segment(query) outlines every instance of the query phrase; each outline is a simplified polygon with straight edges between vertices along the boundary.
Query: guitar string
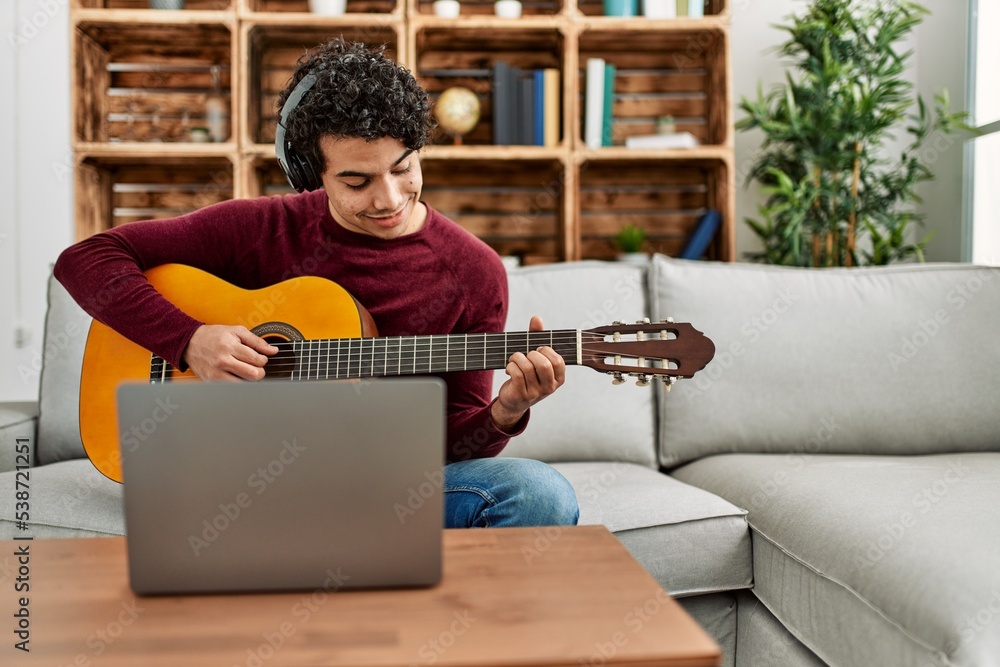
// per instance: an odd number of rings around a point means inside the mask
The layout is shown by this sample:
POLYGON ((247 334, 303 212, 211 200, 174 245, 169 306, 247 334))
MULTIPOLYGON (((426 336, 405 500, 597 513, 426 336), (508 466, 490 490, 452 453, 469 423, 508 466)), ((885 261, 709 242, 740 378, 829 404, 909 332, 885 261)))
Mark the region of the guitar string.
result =
MULTIPOLYGON (((339 376, 339 369, 346 364, 345 374, 350 375, 350 366, 366 363, 369 371, 380 366, 386 370, 389 364, 388 355, 393 354, 392 361, 412 363, 418 366, 427 365, 426 371, 421 367, 420 372, 446 372, 444 368, 434 368, 443 361, 450 363, 453 357, 461 357, 467 361, 470 355, 474 357, 481 355, 485 364, 487 356, 505 354, 498 361, 508 359, 507 348, 520 348, 518 340, 508 340, 515 337, 523 337, 525 332, 509 333, 506 342, 468 339, 465 346, 460 345, 447 351, 433 350, 433 343, 428 336, 418 341, 415 337, 374 337, 360 338, 314 339, 303 341, 279 341, 271 344, 280 350, 299 346, 297 359, 268 364, 264 367, 272 371, 301 369, 304 374, 317 373, 321 365, 334 370, 339 376), (338 352, 339 362, 330 363, 330 356, 334 351, 338 352), (303 367, 303 362, 309 363, 316 362, 316 369, 303 367), (376 341, 367 350, 362 348, 366 341, 376 341), (381 359, 374 359, 376 354, 386 355, 381 359), (363 341, 358 345, 354 345, 354 341, 363 341)), ((645 341, 591 341, 580 346, 581 353, 615 356, 604 348, 609 344, 644 342, 658 342, 664 339, 655 338, 645 341)), ((561 343, 571 343, 575 346, 577 339, 576 332, 571 332, 550 337, 544 332, 530 332, 544 344, 548 340, 552 346, 561 343)), ((503 332, 486 334, 468 334, 468 336, 504 336, 503 332)), ((464 334, 442 334, 440 338, 452 338, 464 334)), ((639 355, 621 355, 634 360, 639 355)), ((660 359, 654 355, 642 355, 646 357, 660 359)), ((168 368, 177 369, 167 361, 168 368)), ((649 367, 655 370, 665 370, 658 367, 649 367)), ((481 370, 495 370, 488 367, 481 370)))
MULTIPOLYGON (((272 373, 288 370, 292 372, 298 371, 307 376, 315 374, 319 376, 338 378, 342 375, 349 378, 371 376, 415 375, 429 373, 458 372, 480 370, 499 370, 506 366, 507 358, 503 357, 497 360, 498 364, 489 364, 482 368, 477 365, 465 363, 466 368, 450 369, 442 364, 444 358, 435 358, 432 364, 429 357, 407 356, 400 359, 391 358, 387 364, 384 360, 372 360, 369 352, 358 353, 353 351, 348 357, 342 354, 339 362, 326 363, 325 357, 314 355, 308 360, 305 355, 300 359, 265 364, 264 369, 272 373), (398 363, 410 364, 410 370, 394 373, 388 372, 394 361, 398 363), (306 367, 303 362, 317 362, 313 368, 306 367), (380 373, 374 372, 382 368, 380 373), (363 363, 365 368, 360 368, 363 363)), ((581 348, 583 354, 607 357, 617 356, 603 348, 589 348, 585 346, 581 348)), ((673 370, 678 369, 653 366, 641 366, 654 371, 673 370)), ((650 361, 660 361, 664 358, 654 355, 642 355, 650 361)), ((638 359, 638 355, 619 355, 628 360, 638 359)), ((177 370, 173 364, 166 362, 167 370, 173 372, 177 370)), ((573 359, 569 359, 568 365, 576 365, 573 359)), ((639 367, 625 364, 619 364, 624 367, 639 367)))

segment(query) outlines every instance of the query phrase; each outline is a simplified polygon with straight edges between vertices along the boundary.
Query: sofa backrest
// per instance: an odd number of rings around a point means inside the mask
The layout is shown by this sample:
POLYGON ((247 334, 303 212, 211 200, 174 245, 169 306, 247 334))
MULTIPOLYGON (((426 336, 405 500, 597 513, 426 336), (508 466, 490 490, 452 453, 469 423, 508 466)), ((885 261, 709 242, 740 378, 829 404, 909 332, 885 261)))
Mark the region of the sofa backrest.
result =
MULTIPOLYGON (((656 466, 654 385, 639 388, 632 382, 613 387, 610 376, 583 366, 567 366, 566 382, 560 389, 534 406, 525 432, 510 441, 502 455, 532 458, 549 462, 568 461, 624 461, 649 466, 656 466)), ((610 324, 613 320, 636 321, 648 314, 646 268, 632 264, 586 261, 508 269, 510 300, 506 331, 526 331, 532 314, 541 316, 546 329, 583 329, 610 324)), ((507 378, 503 370, 495 373, 494 393, 507 378)))
POLYGON ((43 357, 40 384, 37 460, 41 465, 63 460, 85 457, 79 426, 79 391, 84 348, 92 319, 76 303, 65 289, 54 277, 50 277, 48 287, 48 306, 45 325, 43 357))
POLYGON ((656 256, 650 271, 652 317, 689 321, 716 342, 716 358, 694 379, 677 383, 671 393, 661 399, 660 462, 668 468, 707 455, 730 452, 913 454, 1000 449, 1000 412, 997 408, 997 375, 1000 370, 1000 347, 995 340, 1000 319, 1000 269, 958 264, 931 264, 849 269, 803 269, 676 260, 656 256))

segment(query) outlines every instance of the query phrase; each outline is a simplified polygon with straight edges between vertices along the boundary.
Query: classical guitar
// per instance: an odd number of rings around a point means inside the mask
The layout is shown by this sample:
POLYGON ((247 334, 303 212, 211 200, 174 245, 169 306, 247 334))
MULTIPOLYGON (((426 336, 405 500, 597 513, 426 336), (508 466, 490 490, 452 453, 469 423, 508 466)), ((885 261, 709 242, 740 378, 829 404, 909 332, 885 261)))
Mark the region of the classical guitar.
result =
MULTIPOLYGON (((260 290, 244 290, 189 265, 167 264, 144 273, 153 287, 174 305, 204 323, 241 324, 280 349, 265 365, 266 379, 299 380, 355 379, 505 368, 511 354, 550 345, 571 365, 584 365, 612 375, 615 383, 624 382, 626 376, 635 377, 639 384, 648 384, 651 377, 664 380, 668 386, 678 378, 689 378, 714 357, 714 343, 689 324, 671 322, 626 324, 620 323, 583 330, 379 337, 371 316, 348 292, 334 282, 318 277, 297 277, 260 290)), ((81 437, 88 457, 103 474, 120 483, 121 475, 114 390, 122 381, 171 382, 197 379, 191 370, 182 373, 164 360, 95 320, 90 328, 84 354, 80 399, 81 437)))

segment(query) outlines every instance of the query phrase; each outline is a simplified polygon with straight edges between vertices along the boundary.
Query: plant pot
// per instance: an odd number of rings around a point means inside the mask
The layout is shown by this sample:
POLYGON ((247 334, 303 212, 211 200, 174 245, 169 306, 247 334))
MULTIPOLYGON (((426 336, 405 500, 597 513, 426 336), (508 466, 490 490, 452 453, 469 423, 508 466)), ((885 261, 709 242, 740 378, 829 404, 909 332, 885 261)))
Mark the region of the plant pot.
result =
POLYGON ((508 18, 515 19, 521 17, 522 7, 520 0, 497 0, 494 5, 495 15, 502 18, 508 18))
POLYGON ((643 252, 628 252, 626 253, 620 253, 617 257, 618 261, 624 262, 632 264, 645 265, 649 263, 651 254, 643 252))
POLYGON ((149 0, 150 9, 165 10, 182 10, 184 7, 184 0, 149 0))
POLYGON ((318 15, 331 16, 340 16, 346 13, 346 8, 347 0, 309 0, 309 8, 311 12, 318 15))
POLYGON ((460 13, 460 4, 458 0, 435 0, 432 5, 434 13, 436 16, 444 18, 457 18, 460 13))
POLYGON ((648 18, 655 19, 672 19, 677 17, 677 0, 643 0, 643 15, 648 18))

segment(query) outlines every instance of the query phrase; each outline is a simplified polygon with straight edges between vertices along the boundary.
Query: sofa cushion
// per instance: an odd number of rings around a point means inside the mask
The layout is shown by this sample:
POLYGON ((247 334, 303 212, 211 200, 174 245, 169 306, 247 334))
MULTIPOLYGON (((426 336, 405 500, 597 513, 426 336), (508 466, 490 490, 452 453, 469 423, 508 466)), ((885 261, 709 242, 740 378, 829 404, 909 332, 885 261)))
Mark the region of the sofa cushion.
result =
MULTIPOLYGON (((547 461, 626 461, 649 466, 655 466, 655 405, 652 392, 657 386, 638 387, 631 383, 613 387, 610 377, 586 367, 573 365, 567 368, 565 384, 556 392, 532 407, 528 428, 507 445, 503 455, 532 458, 547 461)), ((525 331, 532 315, 541 315, 546 329, 583 329, 610 324, 614 320, 636 321, 647 313, 645 268, 622 263, 587 261, 516 269, 508 271, 510 303, 506 327, 507 331, 525 331)), ((496 371, 494 386, 495 391, 508 378, 503 371, 496 371)))
POLYGON ((917 454, 1000 449, 1000 410, 996 409, 996 369, 1000 367, 1000 347, 995 340, 1000 304, 1000 269, 965 265, 904 265, 889 267, 820 270, 673 260, 658 255, 651 264, 652 318, 672 317, 690 322, 716 342, 716 358, 692 380, 679 382, 663 402, 660 446, 661 462, 668 467, 714 453, 807 451, 813 453, 917 454))
MULTIPOLYGON (((121 535, 125 532, 121 485, 106 478, 86 459, 77 459, 32 468, 30 480, 30 512, 29 529, 23 532, 16 528, 13 502, 0 503, 0 539, 10 539, 15 535, 29 535, 39 538, 51 538, 111 535, 121 535)), ((14 498, 15 484, 15 472, 0 473, 0 498, 14 498)))
POLYGON ((642 466, 623 462, 559 463, 553 465, 575 488, 580 509, 580 524, 604 524, 660 584, 673 595, 681 596, 746 588, 752 584, 750 541, 744 512, 719 497, 642 466))
POLYGON ((43 363, 41 372, 37 454, 37 461, 41 465, 53 462, 84 457, 85 453, 80 436, 79 415, 79 394, 83 353, 92 318, 80 308, 61 284, 53 277, 48 282, 48 307, 45 326, 43 363))
POLYGON ((674 472, 678 479, 713 492, 746 509, 753 534, 754 592, 787 628, 823 660, 834 665, 947 665, 957 667, 1000 666, 1000 569, 996 568, 1000 545, 1000 527, 995 512, 1000 503, 1000 453, 966 453, 903 457, 803 455, 721 455, 694 462, 674 472))

